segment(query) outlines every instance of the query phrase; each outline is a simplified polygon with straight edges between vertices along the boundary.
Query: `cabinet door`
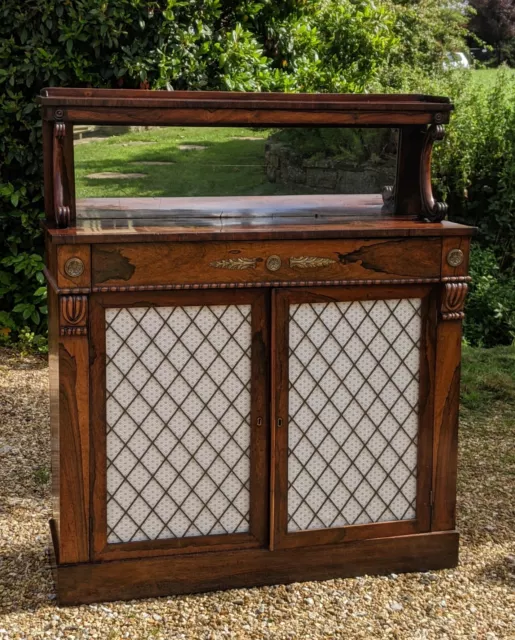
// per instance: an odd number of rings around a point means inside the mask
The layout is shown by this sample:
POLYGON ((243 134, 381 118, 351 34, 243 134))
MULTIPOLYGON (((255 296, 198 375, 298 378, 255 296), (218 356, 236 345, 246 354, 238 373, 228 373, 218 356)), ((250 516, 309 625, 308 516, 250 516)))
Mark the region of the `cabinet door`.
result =
POLYGON ((187 291, 168 293, 125 293, 93 295, 91 299, 92 357, 93 545, 93 557, 103 559, 216 549, 264 546, 268 541, 269 521, 268 454, 268 389, 267 296, 261 291, 187 291))
POLYGON ((430 498, 436 305, 430 287, 408 285, 400 287, 369 286, 365 287, 294 289, 273 292, 273 347, 272 384, 274 391, 272 424, 274 460, 272 544, 277 547, 332 543, 363 538, 400 535, 428 530, 430 525, 430 498))

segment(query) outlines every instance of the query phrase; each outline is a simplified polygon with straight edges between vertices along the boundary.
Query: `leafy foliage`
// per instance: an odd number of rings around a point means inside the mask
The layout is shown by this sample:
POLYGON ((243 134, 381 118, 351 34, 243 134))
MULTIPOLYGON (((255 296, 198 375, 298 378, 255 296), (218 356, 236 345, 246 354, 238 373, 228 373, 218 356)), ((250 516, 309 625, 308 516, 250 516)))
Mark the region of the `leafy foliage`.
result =
POLYGON ((440 69, 448 51, 463 47, 462 15, 458 9, 444 8, 439 0, 377 0, 288 0, 279 3, 272 0, 102 0, 78 0, 62 2, 57 0, 3 0, 0 13, 0 340, 26 326, 25 334, 44 334, 46 310, 41 270, 42 238, 39 225, 43 209, 41 151, 41 128, 36 98, 43 86, 148 87, 152 88, 360 92, 384 87, 401 88, 403 74, 414 72, 425 75, 440 69))
MULTIPOLYGON (((453 2, 442 2, 442 0, 393 0, 397 11, 397 18, 394 30, 400 44, 391 54, 388 64, 381 75, 381 84, 378 88, 385 90, 413 90, 423 81, 431 86, 435 78, 441 79, 447 76, 443 71, 453 53, 467 50, 464 40, 470 35, 466 27, 470 13, 470 9, 467 3, 453 2)), ((435 93, 434 89, 429 86, 428 93, 435 93)))
POLYGON ((466 307, 465 338, 472 345, 492 347, 497 344, 509 344, 515 340, 515 75, 508 70, 499 70, 493 82, 470 71, 456 71, 445 76, 408 80, 406 89, 449 95, 454 103, 455 111, 446 130, 445 140, 434 147, 433 176, 436 189, 449 204, 449 216, 451 220, 478 227, 478 234, 474 242, 471 266, 472 284, 466 307))
POLYGON ((515 40, 515 4, 514 0, 471 0, 470 3, 474 11, 470 21, 470 29, 482 40, 495 48, 498 64, 503 58, 503 54, 506 54, 505 48, 510 48, 511 41, 515 40))
POLYGON ((492 249, 483 249, 476 244, 472 250, 471 256, 470 273, 472 280, 468 297, 464 330, 464 335, 467 342, 475 346, 492 347, 498 345, 509 345, 515 341, 515 275, 513 270, 505 272, 501 271, 497 257, 492 249))
POLYGON ((328 157, 354 164, 360 164, 374 160, 378 160, 389 152, 395 151, 395 142, 393 132, 387 128, 371 128, 367 129, 361 128, 294 128, 281 130, 272 136, 275 140, 289 144, 301 158, 328 157))
POLYGON ((452 97, 456 110, 450 124, 446 129, 446 138, 436 149, 434 171, 438 188, 449 203, 452 220, 479 227, 479 244, 493 248, 502 271, 510 271, 515 263, 515 76, 507 72, 500 72, 492 85, 483 85, 474 81, 469 72, 455 74, 453 81, 444 88, 452 97))

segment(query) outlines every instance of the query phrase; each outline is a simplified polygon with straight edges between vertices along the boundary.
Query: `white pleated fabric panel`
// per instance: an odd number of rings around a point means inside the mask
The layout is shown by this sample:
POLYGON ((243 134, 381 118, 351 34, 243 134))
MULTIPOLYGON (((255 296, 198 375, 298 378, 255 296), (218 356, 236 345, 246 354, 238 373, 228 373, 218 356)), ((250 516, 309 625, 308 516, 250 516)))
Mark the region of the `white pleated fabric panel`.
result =
POLYGON ((354 524, 411 519, 415 518, 421 315, 421 299, 386 300, 300 304, 290 306, 289 345, 289 384, 288 531, 330 528, 354 524))
POLYGON ((245 532, 249 529, 251 333, 251 305, 217 305, 211 306, 106 308, 107 519, 108 542, 113 543, 245 532))

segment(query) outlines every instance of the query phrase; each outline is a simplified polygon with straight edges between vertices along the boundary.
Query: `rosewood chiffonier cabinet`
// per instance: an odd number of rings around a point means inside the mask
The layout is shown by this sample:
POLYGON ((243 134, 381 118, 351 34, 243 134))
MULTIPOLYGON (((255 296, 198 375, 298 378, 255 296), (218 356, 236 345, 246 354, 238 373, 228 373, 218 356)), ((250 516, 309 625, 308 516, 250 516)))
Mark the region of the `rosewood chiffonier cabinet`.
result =
POLYGON ((42 92, 46 217, 46 273, 49 291, 53 513, 51 528, 58 598, 62 605, 378 573, 427 570, 455 566, 458 556, 455 509, 461 326, 466 293, 471 228, 445 221, 446 206, 433 198, 430 167, 433 142, 442 137, 452 106, 447 99, 416 95, 306 95, 48 88, 42 92), (373 195, 335 192, 215 197, 76 198, 73 125, 232 127, 275 130, 346 128, 395 130, 396 174, 393 183, 373 195))

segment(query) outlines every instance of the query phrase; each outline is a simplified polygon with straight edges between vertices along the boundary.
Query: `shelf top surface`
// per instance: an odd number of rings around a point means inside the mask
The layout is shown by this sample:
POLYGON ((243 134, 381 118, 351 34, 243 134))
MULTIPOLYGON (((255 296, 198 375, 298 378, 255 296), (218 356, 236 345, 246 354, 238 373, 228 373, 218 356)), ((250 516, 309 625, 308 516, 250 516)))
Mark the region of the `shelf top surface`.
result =
POLYGON ((370 237, 472 235, 474 228, 450 222, 428 223, 415 219, 411 216, 396 216, 383 212, 381 195, 342 195, 167 198, 90 198, 77 200, 77 219, 74 226, 62 230, 44 225, 55 243, 101 243, 124 242, 261 240, 370 237))
POLYGON ((424 112, 450 111, 453 107, 448 98, 444 97, 413 94, 312 94, 248 92, 198 91, 157 91, 130 89, 106 89, 50 87, 41 90, 40 101, 43 106, 120 107, 142 108, 155 107, 166 108, 183 107, 194 108, 251 109, 317 110, 370 111, 420 111, 424 112))

